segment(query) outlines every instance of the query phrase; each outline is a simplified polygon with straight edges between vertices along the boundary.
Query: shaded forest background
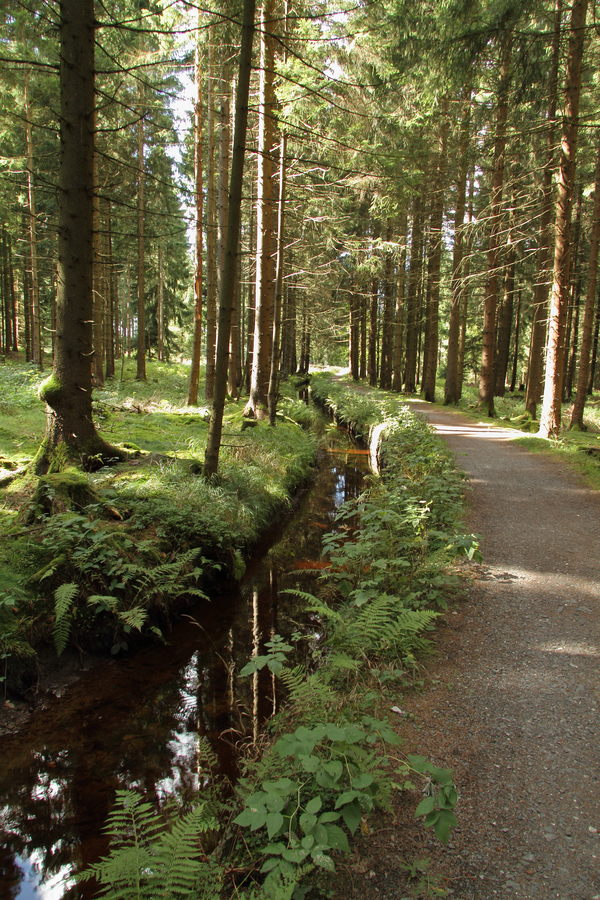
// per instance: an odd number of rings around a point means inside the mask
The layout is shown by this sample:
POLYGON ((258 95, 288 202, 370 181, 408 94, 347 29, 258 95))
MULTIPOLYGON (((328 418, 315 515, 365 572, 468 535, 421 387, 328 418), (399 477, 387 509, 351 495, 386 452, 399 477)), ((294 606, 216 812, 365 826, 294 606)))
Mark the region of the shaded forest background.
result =
MULTIPOLYGON (((534 430, 547 437, 568 423, 582 427, 584 400, 598 384, 599 307, 596 280, 599 216, 598 35, 594 4, 545 0, 524 6, 508 0, 452 0, 448 2, 298 3, 265 0, 257 9, 241 204, 240 248, 232 278, 227 392, 235 398, 248 391, 247 415, 266 417, 276 400, 278 378, 317 363, 349 365, 353 377, 397 391, 422 392, 426 399, 458 403, 465 383, 477 383, 480 405, 493 415, 495 396, 521 391, 534 430), (564 401, 575 401, 563 422, 564 401)), ((146 359, 190 358, 189 405, 214 400, 219 289, 228 264, 225 255, 242 10, 237 0, 224 0, 209 10, 190 2, 121 1, 95 4, 95 88, 93 176, 93 342, 90 360, 94 385, 101 386, 133 354, 139 381, 146 378, 146 359)), ((39 368, 51 366, 60 320, 56 301, 60 147, 59 24, 66 4, 9 2, 4 5, 0 54, 1 349, 5 357, 21 353, 39 368)))

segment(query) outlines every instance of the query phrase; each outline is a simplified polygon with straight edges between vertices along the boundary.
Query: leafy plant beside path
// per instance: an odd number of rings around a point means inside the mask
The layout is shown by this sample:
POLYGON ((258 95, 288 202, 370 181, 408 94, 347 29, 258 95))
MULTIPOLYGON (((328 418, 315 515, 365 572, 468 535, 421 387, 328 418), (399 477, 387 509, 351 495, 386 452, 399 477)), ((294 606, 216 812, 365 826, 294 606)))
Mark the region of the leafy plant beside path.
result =
MULTIPOLYGON (((434 620, 446 606, 456 583, 449 564, 458 553, 477 554, 476 540, 460 533, 462 481, 448 452, 427 427, 398 402, 376 391, 358 394, 324 377, 312 384, 317 399, 364 439, 377 427, 382 439, 380 454, 385 463, 381 477, 373 477, 364 495, 340 508, 336 530, 324 539, 325 563, 312 592, 297 592, 314 619, 314 633, 300 637, 276 637, 240 673, 247 677, 266 667, 284 686, 288 700, 269 726, 270 739, 260 757, 249 761, 231 799, 211 798, 221 810, 216 817, 223 823, 212 833, 213 852, 205 842, 201 853, 196 853, 197 877, 196 894, 183 892, 182 896, 205 896, 207 859, 218 865, 219 877, 211 870, 214 895, 244 898, 294 898, 325 895, 327 875, 335 870, 337 853, 345 853, 373 810, 388 808, 394 789, 421 792, 415 813, 446 842, 455 824, 456 789, 450 772, 419 756, 405 757, 400 751, 401 738, 389 720, 390 695, 396 699, 418 671, 418 656, 427 650, 434 620), (289 661, 295 639, 309 640, 309 662, 295 666, 289 661)), ((131 831, 115 834, 111 856, 93 869, 106 885, 109 897, 121 896, 123 871, 133 884, 140 873, 135 856, 130 853, 131 831)), ((150 897, 149 886, 130 896, 150 897)), ((144 851, 153 854, 154 838, 150 838, 144 851)), ((143 877, 153 878, 150 864, 143 877)))

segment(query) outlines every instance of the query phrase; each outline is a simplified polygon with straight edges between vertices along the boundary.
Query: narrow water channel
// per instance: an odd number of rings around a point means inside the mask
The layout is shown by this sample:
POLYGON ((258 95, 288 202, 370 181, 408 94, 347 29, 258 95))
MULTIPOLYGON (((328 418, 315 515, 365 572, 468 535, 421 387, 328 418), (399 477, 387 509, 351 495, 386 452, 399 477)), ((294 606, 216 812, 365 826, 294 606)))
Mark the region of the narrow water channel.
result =
POLYGON ((83 886, 75 886, 72 875, 107 851, 102 829, 118 789, 134 788, 160 803, 170 798, 185 802, 201 789, 208 776, 205 747, 216 755, 222 772, 235 778, 238 742, 251 737, 277 705, 270 676, 239 678, 237 673, 275 632, 284 636, 316 628, 288 594, 278 594, 283 587, 310 589, 323 534, 331 529, 337 506, 359 494, 369 465, 368 453, 353 446, 343 431, 331 428, 328 444, 321 454, 318 476, 291 520, 265 555, 250 565, 241 586, 234 593, 212 597, 210 602, 195 610, 170 633, 168 646, 148 648, 126 659, 107 662, 85 674, 48 708, 36 712, 22 734, 0 738, 0 900, 71 900, 88 896, 83 886))

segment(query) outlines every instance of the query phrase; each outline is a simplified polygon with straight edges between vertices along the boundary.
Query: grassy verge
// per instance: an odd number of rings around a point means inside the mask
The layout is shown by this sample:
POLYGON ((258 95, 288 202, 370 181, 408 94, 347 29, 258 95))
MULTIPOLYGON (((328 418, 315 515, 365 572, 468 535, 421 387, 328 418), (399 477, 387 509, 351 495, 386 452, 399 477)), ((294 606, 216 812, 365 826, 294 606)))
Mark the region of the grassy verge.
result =
MULTIPOLYGON (((90 475, 71 469, 38 479, 28 474, 3 487, 0 497, 0 659, 4 660, 5 676, 19 685, 33 674, 33 650, 52 641, 60 654, 67 645, 114 653, 125 650, 141 632, 160 638, 160 630, 175 606, 194 598, 201 599, 212 579, 242 574, 245 557, 268 528, 289 509, 293 493, 310 478, 315 461, 316 437, 294 421, 295 414, 306 423, 306 406, 286 398, 282 403, 283 417, 275 429, 262 425, 242 431, 242 403, 232 403, 227 409, 220 479, 206 483, 200 472, 207 432, 206 409, 185 407, 186 377, 185 366, 151 364, 148 383, 139 384, 126 369, 125 380, 109 383, 94 402, 100 432, 115 443, 124 442, 141 451, 140 457, 90 475)), ((39 375, 27 367, 14 364, 0 369, 0 379, 7 379, 0 414, 1 453, 6 466, 20 464, 33 457, 43 429, 43 409, 35 394, 39 375)))
MULTIPOLYGON (((578 472, 592 489, 600 490, 600 398, 597 393, 587 402, 584 419, 585 431, 569 430, 568 423, 568 414, 569 404, 564 404, 563 430, 557 439, 548 440, 534 436, 540 424, 525 412, 524 396, 520 393, 495 399, 496 417, 490 418, 482 413, 478 408, 476 387, 467 385, 458 408, 461 412, 478 421, 514 429, 521 432, 525 432, 527 436, 517 437, 515 441, 529 450, 550 455, 566 466, 578 472)), ((443 393, 443 385, 438 385, 438 395, 443 393)))
POLYGON ((423 792, 415 813, 445 841, 455 823, 456 792, 450 773, 419 756, 406 757, 399 751, 401 740, 389 719, 390 697, 400 703, 402 690, 413 682, 420 655, 427 650, 434 623, 456 586, 449 564, 458 553, 476 553, 474 538, 460 534, 462 480, 442 442, 398 400, 376 391, 356 392, 323 376, 313 380, 313 393, 338 419, 365 437, 377 430, 385 463, 381 477, 373 477, 364 495, 340 508, 337 530, 324 538, 325 564, 310 593, 295 591, 313 616, 314 632, 307 637, 274 635, 262 653, 249 662, 240 675, 257 679, 262 671, 281 681, 288 698, 247 765, 233 797, 226 801, 206 790, 198 805, 165 830, 161 819, 134 794, 123 792, 110 823, 114 841, 112 855, 93 869, 113 898, 142 876, 141 897, 163 891, 191 897, 292 898, 326 896, 337 853, 348 852, 353 838, 374 808, 388 808, 394 789, 423 792), (308 640, 308 662, 297 666, 291 662, 295 640, 308 640), (140 857, 131 857, 131 824, 139 834, 145 816, 149 827, 140 841, 140 857), (200 857, 195 843, 199 829, 205 830, 200 857), (181 861, 176 874, 168 862, 176 854, 181 861))

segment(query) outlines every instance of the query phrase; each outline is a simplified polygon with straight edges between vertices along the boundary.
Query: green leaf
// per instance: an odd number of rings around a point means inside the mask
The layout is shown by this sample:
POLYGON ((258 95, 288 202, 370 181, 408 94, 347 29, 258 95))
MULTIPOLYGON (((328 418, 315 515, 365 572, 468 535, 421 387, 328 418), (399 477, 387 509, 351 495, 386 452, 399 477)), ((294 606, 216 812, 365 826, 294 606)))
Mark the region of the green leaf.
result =
POLYGON ((315 827, 317 823, 317 819, 315 815, 306 812, 301 814, 299 821, 300 827, 305 834, 311 833, 315 827))
POLYGON ((356 790, 348 790, 339 795, 336 800, 335 807, 337 809, 354 800, 359 796, 359 792, 356 790))
POLYGON ((284 823, 284 816, 279 812, 272 812, 268 814, 267 813, 265 821, 269 838, 271 838, 279 832, 284 823))
POLYGON ((305 812, 311 814, 318 813, 322 806, 322 802, 321 798, 318 794, 308 802, 305 807, 305 812))
POLYGON ((233 819, 234 823, 244 827, 248 827, 252 825, 255 819, 255 813, 250 809, 245 808, 234 820, 233 819))
POLYGON ((270 813, 280 813, 285 805, 286 800, 280 793, 270 793, 265 795, 265 804, 270 813))
POLYGON ((439 840, 444 843, 448 841, 451 833, 457 823, 457 819, 454 813, 449 810, 441 810, 438 819, 434 826, 434 830, 439 840))
POLYGON ((415 811, 415 816, 417 817, 426 815, 433 811, 435 807, 435 800, 433 796, 428 796, 423 799, 418 805, 415 811))
POLYGON ((326 826, 328 838, 329 846, 334 849, 344 852, 349 852, 350 850, 348 839, 344 831, 338 825, 330 824, 326 826))
POLYGON ((354 778, 352 782, 354 787, 360 790, 363 790, 373 784, 374 780, 374 776, 369 773, 362 773, 354 778))
POLYGON ((335 866, 333 860, 328 856, 322 852, 318 851, 312 853, 311 857, 314 863, 318 866, 330 872, 335 872, 335 866))
POLYGON ((360 823, 362 813, 358 801, 353 801, 355 802, 346 805, 342 808, 341 813, 345 824, 352 834, 355 833, 360 823))

